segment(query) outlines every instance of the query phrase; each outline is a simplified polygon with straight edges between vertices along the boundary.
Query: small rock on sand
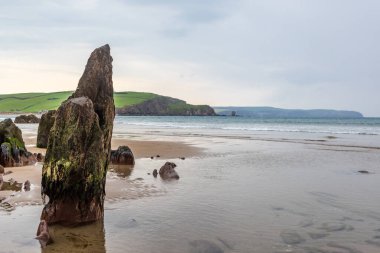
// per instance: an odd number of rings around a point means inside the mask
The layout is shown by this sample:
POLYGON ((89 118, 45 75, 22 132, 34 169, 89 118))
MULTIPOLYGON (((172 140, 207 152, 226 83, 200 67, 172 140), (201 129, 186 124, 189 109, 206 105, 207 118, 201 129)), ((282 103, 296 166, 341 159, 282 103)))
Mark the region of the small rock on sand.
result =
POLYGON ((365 174, 369 174, 369 171, 365 170, 359 170, 358 173, 365 174))
POLYGON ((153 176, 156 177, 157 177, 158 173, 157 169, 154 169, 153 172, 153 176))
POLYGON ((23 191, 30 191, 31 184, 29 180, 25 181, 23 189, 25 190, 23 191))
POLYGON ((175 164, 171 162, 167 162, 160 168, 159 172, 160 176, 164 179, 179 179, 179 175, 178 174, 175 170, 176 164, 175 164))

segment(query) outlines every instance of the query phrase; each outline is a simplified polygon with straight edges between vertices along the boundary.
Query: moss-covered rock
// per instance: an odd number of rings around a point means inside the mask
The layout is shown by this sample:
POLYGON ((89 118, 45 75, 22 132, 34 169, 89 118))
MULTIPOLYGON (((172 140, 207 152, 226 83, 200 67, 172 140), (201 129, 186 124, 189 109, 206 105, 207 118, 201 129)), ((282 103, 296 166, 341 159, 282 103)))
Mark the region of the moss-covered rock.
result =
POLYGON ((94 221, 103 218, 106 175, 109 162, 113 123, 115 112, 113 97, 112 72, 112 59, 109 46, 107 45, 95 50, 91 55, 86 66, 85 72, 79 82, 77 89, 68 100, 62 103, 55 115, 55 122, 50 132, 45 160, 42 175, 42 197, 48 196, 49 202, 45 205, 41 217, 49 223, 58 223, 72 225, 94 221))
POLYGON ((134 156, 131 149, 127 146, 121 146, 116 150, 111 150, 111 154, 110 159, 111 164, 116 165, 134 165, 135 163, 134 156))
POLYGON ((35 163, 36 159, 33 154, 27 151, 25 144, 22 137, 22 133, 20 129, 15 125, 11 119, 6 119, 0 123, 0 165, 7 167, 14 167, 18 166, 31 165, 35 163))
POLYGON ((37 147, 40 148, 47 148, 48 140, 50 131, 53 125, 55 120, 55 116, 56 110, 51 110, 41 116, 41 118, 38 129, 37 142, 37 147))

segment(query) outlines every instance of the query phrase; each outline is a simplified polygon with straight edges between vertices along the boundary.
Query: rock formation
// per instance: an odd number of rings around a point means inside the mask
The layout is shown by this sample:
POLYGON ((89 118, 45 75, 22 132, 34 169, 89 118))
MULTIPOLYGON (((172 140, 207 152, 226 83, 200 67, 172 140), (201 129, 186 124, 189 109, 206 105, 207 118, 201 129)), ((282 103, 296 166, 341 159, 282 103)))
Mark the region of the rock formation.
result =
POLYGON ((13 123, 11 119, 6 119, 0 123, 0 165, 7 167, 14 167, 18 166, 31 165, 36 163, 36 159, 32 153, 28 152, 26 148, 22 137, 22 133, 20 129, 13 123))
POLYGON ((34 153, 35 158, 36 156, 37 162, 42 162, 44 159, 44 155, 41 153, 34 153))
POLYGON ((49 244, 53 241, 52 240, 49 231, 47 222, 45 220, 41 220, 37 231, 37 236, 35 239, 39 240, 40 243, 42 248, 44 248, 49 244))
POLYGON ((24 191, 30 191, 31 187, 31 184, 29 180, 26 180, 23 187, 24 191))
POLYGON ((45 160, 42 173, 42 197, 48 196, 49 201, 44 207, 41 218, 49 224, 56 223, 67 225, 76 225, 97 220, 103 218, 106 175, 109 161, 113 123, 115 112, 113 96, 112 69, 112 59, 109 46, 105 45, 94 50, 91 55, 76 90, 58 109, 55 115, 55 122, 50 132, 45 160))
POLYGON ((37 125, 40 121, 40 119, 36 116, 33 114, 29 114, 31 115, 21 115, 16 117, 15 119, 15 123, 20 124, 30 124, 37 123, 37 125))
POLYGON ((49 134, 51 129, 53 126, 55 120, 55 116, 56 110, 51 110, 41 116, 41 118, 38 129, 37 142, 37 147, 40 148, 47 148, 49 134))
POLYGON ((134 165, 135 163, 134 156, 131 150, 128 146, 121 146, 116 150, 111 150, 110 163, 116 165, 134 165))
POLYGON ((175 170, 176 164, 175 164, 171 162, 167 162, 160 168, 159 172, 159 176, 160 175, 162 179, 179 179, 179 176, 175 170))

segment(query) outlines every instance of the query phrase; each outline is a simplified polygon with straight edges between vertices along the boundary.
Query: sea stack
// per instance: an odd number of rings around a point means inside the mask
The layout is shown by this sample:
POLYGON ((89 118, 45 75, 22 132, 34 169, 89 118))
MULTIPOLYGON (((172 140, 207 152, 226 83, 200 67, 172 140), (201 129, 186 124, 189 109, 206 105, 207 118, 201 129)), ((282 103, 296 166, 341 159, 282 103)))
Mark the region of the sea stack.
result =
POLYGON ((75 92, 60 106, 55 114, 54 124, 50 131, 46 155, 42 173, 42 197, 48 196, 49 200, 42 211, 41 220, 45 220, 48 224, 59 223, 66 225, 77 225, 94 221, 103 218, 106 176, 108 167, 115 110, 113 95, 112 68, 112 59, 109 45, 105 45, 94 50, 91 55, 75 92))

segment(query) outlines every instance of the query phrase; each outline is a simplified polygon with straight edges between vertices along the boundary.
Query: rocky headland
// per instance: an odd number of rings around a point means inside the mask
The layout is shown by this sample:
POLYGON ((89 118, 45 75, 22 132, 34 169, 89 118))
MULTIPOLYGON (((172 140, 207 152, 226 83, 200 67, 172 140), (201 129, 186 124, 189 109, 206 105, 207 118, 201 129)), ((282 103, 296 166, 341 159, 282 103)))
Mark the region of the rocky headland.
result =
POLYGON ((212 116, 216 115, 214 109, 207 105, 191 105, 186 103, 185 101, 169 97, 159 96, 141 103, 117 109, 117 114, 124 116, 212 116))

